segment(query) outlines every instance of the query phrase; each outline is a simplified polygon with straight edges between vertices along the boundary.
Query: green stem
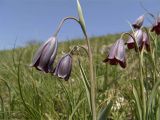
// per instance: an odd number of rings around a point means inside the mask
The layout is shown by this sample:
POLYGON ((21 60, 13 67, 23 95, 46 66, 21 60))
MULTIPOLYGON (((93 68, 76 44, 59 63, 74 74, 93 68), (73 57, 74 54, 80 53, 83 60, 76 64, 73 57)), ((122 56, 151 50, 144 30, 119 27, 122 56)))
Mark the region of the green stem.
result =
POLYGON ((0 94, 1 106, 2 119, 5 119, 5 113, 4 102, 2 96, 0 94))
POLYGON ((70 19, 74 20, 79 23, 79 20, 76 18, 71 16, 67 16, 69 17, 64 17, 66 18, 62 19, 59 25, 54 34, 54 36, 58 36, 57 35, 59 32, 61 28, 65 21, 70 19))
POLYGON ((110 85, 109 81, 110 82, 108 78, 108 64, 106 64, 105 72, 103 84, 103 90, 106 90, 108 86, 109 83, 110 85))
MULTIPOLYGON (((91 90, 91 98, 92 112, 92 120, 97 120, 96 113, 97 115, 96 110, 96 82, 94 74, 93 60, 93 56, 90 43, 86 30, 82 29, 85 37, 86 39, 88 49, 88 53, 89 57, 88 55, 89 59, 89 72, 90 76, 91 88, 90 86, 91 90)), ((81 28, 83 28, 83 23, 82 25, 80 21, 81 28)))
POLYGON ((143 120, 146 120, 146 100, 145 91, 144 82, 143 78, 144 80, 143 75, 143 48, 141 52, 139 55, 139 63, 140 67, 139 65, 140 69, 140 85, 141 93, 142 101, 143 107, 142 105, 143 115, 143 120))
POLYGON ((88 46, 89 60, 89 65, 90 75, 91 89, 91 98, 92 110, 93 120, 94 120, 98 119, 96 117, 96 82, 94 76, 93 60, 93 57, 90 44, 89 40, 87 36, 87 35, 86 33, 87 46, 88 46))
POLYGON ((21 59, 23 52, 20 54, 18 65, 17 78, 18 76, 17 81, 18 79, 18 85, 21 99, 24 106, 27 111, 34 116, 34 114, 27 105, 23 96, 21 85, 20 80, 20 65, 21 59))
POLYGON ((88 57, 89 55, 87 49, 85 47, 77 45, 78 46, 75 46, 71 49, 69 53, 72 54, 73 54, 74 51, 79 51, 77 50, 82 49, 87 55, 88 57))
POLYGON ((97 119, 96 116, 96 83, 94 75, 93 59, 93 57, 90 43, 86 30, 84 28, 83 23, 80 22, 77 18, 70 16, 68 17, 67 17, 63 19, 62 20, 59 25, 55 33, 54 32, 54 36, 58 36, 57 35, 61 28, 64 22, 69 19, 75 20, 76 22, 80 24, 81 27, 85 37, 87 44, 88 50, 89 68, 90 79, 91 85, 91 97, 92 113, 92 118, 93 116, 92 120, 96 120, 97 119))
POLYGON ((139 49, 138 44, 136 38, 136 36, 133 37, 130 33, 124 33, 121 35, 121 39, 125 34, 128 34, 131 38, 132 36, 132 40, 133 39, 135 43, 135 47, 137 47, 135 49, 137 50, 139 59, 139 63, 140 77, 140 97, 142 100, 142 104, 143 118, 141 119, 145 120, 146 116, 146 101, 145 90, 144 83, 143 78, 144 80, 143 75, 143 51, 144 47, 143 47, 141 52, 139 49))
POLYGON ((157 35, 156 38, 154 40, 154 47, 155 47, 154 51, 153 55, 154 53, 154 60, 153 58, 154 64, 154 85, 155 83, 157 78, 156 74, 156 70, 157 60, 157 35))
MULTIPOLYGON (((147 34, 150 35, 150 36, 153 41, 153 48, 151 50, 151 56, 153 63, 153 81, 152 85, 153 87, 156 82, 157 76, 157 74, 156 76, 157 70, 156 66, 157 64, 157 39, 158 39, 156 35, 156 38, 150 33, 147 34)), ((150 46, 151 48, 151 43, 150 46)))

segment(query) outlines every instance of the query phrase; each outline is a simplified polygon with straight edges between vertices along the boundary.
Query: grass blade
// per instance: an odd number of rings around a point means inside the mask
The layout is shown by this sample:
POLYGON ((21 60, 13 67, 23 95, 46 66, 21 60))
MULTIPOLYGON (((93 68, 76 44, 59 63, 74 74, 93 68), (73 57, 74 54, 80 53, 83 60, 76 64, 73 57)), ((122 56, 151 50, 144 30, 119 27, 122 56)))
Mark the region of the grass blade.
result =
POLYGON ((107 116, 109 115, 111 108, 113 104, 112 100, 111 102, 110 100, 109 104, 108 104, 102 109, 100 111, 98 118, 98 120, 107 120, 107 116))
POLYGON ((160 80, 157 80, 157 81, 153 87, 153 88, 150 95, 147 103, 148 108, 147 111, 148 116, 151 108, 151 106, 152 102, 155 97, 155 96, 157 93, 157 89, 160 83, 160 80))
POLYGON ((73 116, 79 107, 83 102, 85 99, 84 97, 83 99, 79 101, 79 102, 73 110, 72 114, 70 115, 69 120, 72 120, 73 116))
POLYGON ((91 102, 91 98, 90 89, 90 85, 87 78, 83 68, 80 62, 80 60, 77 61, 79 61, 79 65, 82 78, 82 82, 83 81, 86 92, 89 105, 90 109, 90 111, 92 111, 91 102))
POLYGON ((140 97, 139 99, 138 93, 135 87, 133 85, 133 94, 135 98, 137 108, 139 116, 138 115, 139 120, 142 120, 142 111, 140 101, 140 97))

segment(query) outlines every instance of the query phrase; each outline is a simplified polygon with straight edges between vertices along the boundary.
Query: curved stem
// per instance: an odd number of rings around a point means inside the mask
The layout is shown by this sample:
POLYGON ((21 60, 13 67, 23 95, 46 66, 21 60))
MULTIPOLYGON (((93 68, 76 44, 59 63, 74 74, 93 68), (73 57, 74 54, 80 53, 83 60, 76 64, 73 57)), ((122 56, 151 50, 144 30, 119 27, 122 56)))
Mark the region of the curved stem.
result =
POLYGON ((140 95, 141 99, 142 97, 142 101, 143 107, 142 105, 143 115, 143 120, 145 120, 146 116, 146 103, 145 88, 144 83, 143 78, 144 80, 143 75, 143 51, 144 47, 143 46, 141 53, 138 47, 138 44, 136 40, 136 36, 134 37, 129 33, 123 33, 121 37, 121 38, 126 34, 130 36, 130 38, 131 36, 134 41, 136 46, 136 50, 138 51, 139 64, 140 74, 140 92, 141 90, 140 95))
POLYGON ((85 51, 86 55, 87 54, 88 57, 89 55, 87 49, 81 46, 77 45, 78 46, 75 46, 71 49, 69 53, 71 54, 75 51, 77 50, 78 52, 78 48, 80 48, 85 51))
POLYGON ((148 15, 152 17, 154 18, 152 19, 156 19, 154 15, 152 13, 148 12, 147 12, 143 14, 145 15, 144 16, 148 15))
POLYGON ((79 20, 77 18, 70 16, 63 18, 60 23, 55 32, 54 35, 56 37, 61 28, 65 21, 70 19, 74 20, 79 23, 79 20))
POLYGON ((124 35, 130 35, 128 36, 132 37, 133 41, 135 39, 130 33, 126 32, 125 32, 121 34, 121 39, 122 39, 124 35))
POLYGON ((96 116, 96 86, 94 74, 93 61, 93 57, 90 44, 88 36, 86 32, 85 30, 84 32, 83 25, 77 18, 70 16, 68 17, 67 17, 63 19, 62 20, 59 25, 55 33, 54 34, 55 38, 56 37, 62 26, 65 21, 69 19, 75 20, 81 27, 85 37, 87 43, 88 51, 89 67, 90 80, 91 84, 91 99, 92 109, 92 113, 93 119, 91 120, 95 120, 97 119, 96 116))
POLYGON ((141 0, 140 4, 142 8, 146 11, 144 14, 144 15, 147 14, 154 18, 156 17, 151 13, 150 13, 148 9, 146 9, 142 3, 142 2, 141 0))
POLYGON ((77 47, 78 47, 85 51, 88 57, 89 57, 89 54, 86 48, 83 47, 78 45, 77 47))
POLYGON ((23 104, 25 108, 26 110, 27 108, 27 111, 33 115, 34 115, 27 105, 24 98, 22 93, 22 89, 20 81, 20 64, 23 52, 21 52, 18 63, 17 77, 19 91, 20 96, 23 104))
POLYGON ((139 56, 140 54, 140 52, 137 41, 136 41, 135 37, 133 37, 130 33, 126 32, 124 33, 122 33, 121 38, 125 35, 127 34, 128 35, 131 37, 133 38, 131 39, 133 39, 135 44, 135 48, 138 52, 139 56))
MULTIPOLYGON (((144 16, 148 15, 151 16, 155 21, 156 19, 156 17, 151 13, 150 12, 146 12, 145 14, 144 12, 144 16)), ((150 22, 149 23, 153 25, 153 22, 148 18, 146 19, 150 22)))
POLYGON ((77 46, 75 46, 70 50, 69 54, 73 55, 73 52, 77 50, 77 46))

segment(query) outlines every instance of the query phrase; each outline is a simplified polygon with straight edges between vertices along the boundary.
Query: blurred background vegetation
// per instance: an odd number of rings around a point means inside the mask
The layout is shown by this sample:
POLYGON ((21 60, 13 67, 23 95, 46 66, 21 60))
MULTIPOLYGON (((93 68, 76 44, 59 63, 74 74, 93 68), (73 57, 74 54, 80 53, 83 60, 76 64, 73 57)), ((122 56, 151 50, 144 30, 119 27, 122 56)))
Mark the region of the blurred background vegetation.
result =
MULTIPOLYGON (((78 63, 78 56, 81 61, 82 66, 88 78, 88 66, 87 55, 82 51, 74 54, 73 61, 73 67, 70 79, 67 81, 58 78, 50 74, 46 74, 33 68, 29 67, 32 60, 33 55, 39 46, 39 43, 31 42, 22 48, 17 48, 9 50, 0 51, 0 119, 9 120, 67 120, 71 115, 73 120, 86 120, 90 119, 89 109, 87 99, 87 97, 84 86, 78 63)), ((136 119, 133 114, 134 110, 134 102, 132 94, 132 83, 136 80, 138 76, 137 69, 138 60, 135 56, 134 50, 127 52, 127 68, 123 69, 118 66, 111 66, 102 62, 107 55, 108 50, 112 43, 120 37, 120 34, 116 34, 114 35, 110 35, 90 38, 93 53, 94 61, 94 67, 96 71, 97 93, 96 101, 97 103, 97 112, 102 108, 112 100, 113 100, 113 105, 111 111, 108 115, 108 120, 129 120, 136 119)), ((75 45, 81 45, 85 47, 85 40, 75 39, 77 40, 69 40, 64 42, 60 42, 58 46, 58 55, 55 62, 56 63, 61 56, 69 51, 75 45)))

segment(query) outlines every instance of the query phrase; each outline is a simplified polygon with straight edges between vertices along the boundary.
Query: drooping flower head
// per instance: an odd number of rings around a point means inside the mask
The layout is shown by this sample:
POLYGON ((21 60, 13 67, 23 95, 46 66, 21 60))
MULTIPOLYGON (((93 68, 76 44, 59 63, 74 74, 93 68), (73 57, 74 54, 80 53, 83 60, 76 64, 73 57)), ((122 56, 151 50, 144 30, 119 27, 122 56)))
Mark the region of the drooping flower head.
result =
POLYGON ((140 15, 142 16, 139 16, 133 24, 132 23, 133 28, 138 29, 140 29, 143 24, 144 20, 144 15, 140 15))
POLYGON ((155 22, 152 27, 151 32, 154 32, 158 35, 160 35, 160 16, 158 16, 155 21, 155 22))
POLYGON ((135 38, 136 41, 138 46, 138 49, 141 51, 144 46, 148 52, 149 50, 150 52, 150 44, 149 39, 147 34, 141 30, 137 30, 137 32, 136 30, 134 34, 131 35, 133 36, 132 38, 131 36, 129 39, 126 44, 127 44, 128 49, 133 49, 134 48, 137 52, 136 45, 136 44, 134 40, 133 39, 133 37, 135 38))
MULTIPOLYGON (((141 42, 143 39, 143 31, 142 30, 138 30, 134 32, 135 33, 131 35, 135 38, 135 39, 138 45, 139 48, 141 42)), ((136 50, 136 44, 133 38, 130 36, 129 39, 126 44, 127 44, 128 49, 132 49, 135 48, 136 50)))
POLYGON ((125 51, 125 49, 124 40, 122 39, 118 39, 115 43, 111 48, 107 57, 103 62, 109 62, 109 64, 114 65, 121 64, 119 65, 123 68, 127 67, 126 66, 125 51))
POLYGON ((63 56, 59 61, 55 69, 54 68, 54 73, 52 73, 60 78, 67 80, 69 79, 71 73, 72 67, 72 56, 69 54, 67 54, 63 56))
POLYGON ((46 42, 41 45, 35 54, 33 58, 33 60, 31 66, 36 68, 37 69, 41 71, 43 71, 47 73, 52 71, 52 66, 57 53, 57 47, 58 49, 57 43, 58 45, 57 40, 55 37, 50 37, 46 42))

